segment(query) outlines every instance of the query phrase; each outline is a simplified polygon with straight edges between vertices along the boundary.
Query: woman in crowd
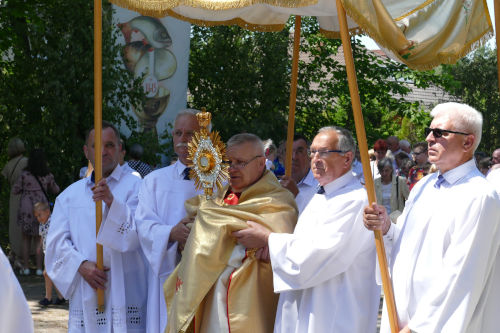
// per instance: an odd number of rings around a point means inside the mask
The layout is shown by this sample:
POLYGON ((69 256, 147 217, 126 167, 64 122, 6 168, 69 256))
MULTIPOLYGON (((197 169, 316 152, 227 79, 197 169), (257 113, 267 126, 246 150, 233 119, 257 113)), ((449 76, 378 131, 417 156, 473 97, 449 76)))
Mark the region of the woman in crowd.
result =
MULTIPOLYGON (((23 155, 25 148, 23 141, 17 137, 10 140, 7 147, 7 153, 9 157, 9 161, 2 170, 2 174, 8 182, 11 188, 12 188, 24 169, 26 168, 29 159, 23 155)), ((21 230, 17 223, 17 215, 21 196, 18 194, 14 194, 11 190, 9 201, 9 240, 11 252, 9 257, 14 261, 14 265, 19 269, 21 265, 18 259, 21 255, 22 251, 22 235, 21 230)))
POLYGON ((405 178, 400 176, 395 175, 393 168, 392 160, 388 158, 383 158, 378 162, 377 166, 381 177, 374 180, 375 191, 378 205, 384 205, 391 219, 391 221, 395 223, 397 218, 402 212, 409 194, 409 189, 405 178))
POLYGON ((381 139, 379 139, 374 143, 374 148, 375 160, 370 162, 371 170, 373 178, 374 179, 380 178, 380 174, 377 166, 379 161, 386 157, 387 149, 388 151, 388 146, 385 140, 381 139))
MULTIPOLYGON (((29 260, 30 248, 32 239, 34 239, 36 244, 40 243, 39 228, 39 224, 33 213, 34 209, 34 204, 38 202, 49 202, 47 194, 48 191, 56 195, 59 191, 59 187, 55 182, 53 174, 49 171, 44 152, 39 149, 35 149, 30 154, 26 168, 16 182, 12 190, 14 194, 20 194, 21 196, 19 208, 17 216, 17 224, 21 227, 23 240, 22 257, 23 255, 23 268, 20 270, 22 275, 30 275, 29 260)), ((40 251, 36 256, 37 275, 42 275, 42 254, 40 251)))

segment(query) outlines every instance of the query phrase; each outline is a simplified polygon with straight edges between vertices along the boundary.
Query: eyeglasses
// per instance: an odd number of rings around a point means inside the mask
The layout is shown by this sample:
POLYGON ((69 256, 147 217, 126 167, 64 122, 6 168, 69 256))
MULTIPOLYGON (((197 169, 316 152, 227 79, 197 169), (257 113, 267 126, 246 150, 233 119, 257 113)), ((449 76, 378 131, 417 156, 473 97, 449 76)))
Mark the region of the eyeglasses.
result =
POLYGON ((414 150, 413 155, 418 155, 422 154, 427 153, 426 151, 416 152, 414 150))
POLYGON ((321 150, 323 151, 315 150, 310 150, 310 158, 313 158, 317 152, 319 154, 320 158, 326 158, 329 153, 345 153, 344 151, 338 150, 321 150))
POLYGON ((259 155, 255 156, 247 161, 239 161, 235 162, 229 161, 225 161, 224 163, 228 164, 229 168, 238 169, 242 169, 244 168, 250 163, 257 158, 262 157, 263 157, 262 155, 259 155))
POLYGON ((437 138, 438 138, 442 137, 444 133, 451 133, 464 135, 468 135, 471 133, 466 133, 462 132, 447 130, 436 128, 425 128, 425 133, 426 137, 432 132, 434 137, 437 138))

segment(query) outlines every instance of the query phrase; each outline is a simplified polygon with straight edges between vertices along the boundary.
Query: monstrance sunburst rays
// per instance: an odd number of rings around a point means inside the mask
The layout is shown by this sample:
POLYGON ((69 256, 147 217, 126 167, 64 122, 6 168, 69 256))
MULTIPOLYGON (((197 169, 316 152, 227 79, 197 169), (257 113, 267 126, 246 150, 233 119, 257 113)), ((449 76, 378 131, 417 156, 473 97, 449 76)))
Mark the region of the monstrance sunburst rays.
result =
POLYGON ((213 198, 213 190, 216 185, 218 189, 222 189, 222 182, 228 179, 228 165, 224 162, 225 158, 225 145, 221 140, 218 132, 209 132, 208 128, 211 120, 211 114, 203 109, 196 115, 200 126, 200 130, 195 132, 191 140, 188 144, 188 150, 189 156, 190 178, 195 180, 196 189, 203 188, 207 199, 213 198))

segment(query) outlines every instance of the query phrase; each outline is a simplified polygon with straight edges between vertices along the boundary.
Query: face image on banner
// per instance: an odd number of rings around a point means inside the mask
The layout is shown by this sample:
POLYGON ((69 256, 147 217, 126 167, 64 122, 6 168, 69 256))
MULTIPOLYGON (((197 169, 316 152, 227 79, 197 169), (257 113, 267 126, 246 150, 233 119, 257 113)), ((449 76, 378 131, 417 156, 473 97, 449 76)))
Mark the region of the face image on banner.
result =
POLYGON ((114 6, 115 10, 115 20, 123 38, 119 43, 123 45, 123 64, 137 78, 142 78, 142 85, 145 95, 145 99, 143 103, 132 110, 137 120, 141 131, 147 132, 162 133, 167 129, 168 123, 172 123, 178 111, 186 108, 189 50, 190 24, 170 17, 160 19, 142 15, 119 7, 114 6))

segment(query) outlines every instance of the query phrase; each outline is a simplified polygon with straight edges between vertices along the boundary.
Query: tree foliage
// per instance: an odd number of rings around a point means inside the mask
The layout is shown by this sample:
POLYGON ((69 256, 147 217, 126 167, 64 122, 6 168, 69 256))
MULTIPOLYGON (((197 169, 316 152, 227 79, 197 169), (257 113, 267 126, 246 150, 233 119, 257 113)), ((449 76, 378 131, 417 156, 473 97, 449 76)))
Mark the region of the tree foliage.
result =
MULTIPOLYGON (((2 116, 0 146, 5 147, 8 140, 14 136, 20 136, 26 143, 28 148, 41 147, 46 151, 57 180, 62 186, 67 185, 73 181, 76 170, 85 163, 82 151, 85 131, 93 124, 93 9, 92 2, 80 0, 75 1, 46 0, 42 1, 7 1, 0 12, 0 21, 2 25, 0 36, 2 54, 0 84, 0 111, 2 116)), ((103 118, 113 122, 121 120, 130 121, 125 115, 123 110, 127 110, 130 101, 137 97, 131 89, 129 75, 116 60, 120 51, 116 43, 116 31, 112 25, 110 4, 104 1, 103 8, 103 118)))
MULTIPOLYGON (((79 168, 87 164, 82 151, 85 131, 93 124, 93 60, 93 2, 84 0, 64 1, 56 0, 10 1, 1 2, 0 15, 0 147, 6 147, 9 139, 16 136, 24 140, 28 150, 35 148, 43 148, 47 154, 51 169, 58 184, 64 188, 77 178, 79 168)), ((112 23, 111 5, 104 0, 103 8, 103 118, 113 122, 123 121, 129 124, 132 120, 123 113, 140 95, 137 89, 133 89, 131 77, 118 61, 120 49, 115 43, 117 32, 112 23)), ((1 214, 4 224, 7 220, 8 186, 3 186, 1 214)), ((0 156, 0 165, 4 165, 8 159, 5 153, 0 156)))
POLYGON ((451 75, 454 80, 448 86, 448 90, 465 103, 470 105, 482 113, 483 117, 483 130, 481 143, 478 149, 488 152, 492 152, 496 148, 500 147, 500 99, 498 87, 498 77, 496 49, 485 46, 477 50, 470 55, 461 59, 454 65, 449 65, 443 66, 443 72, 451 75))
MULTIPOLYGON (((244 131, 254 132, 263 138, 273 138, 276 142, 286 137, 290 82, 292 39, 289 33, 292 26, 291 22, 286 30, 273 33, 250 32, 236 27, 192 27, 189 84, 192 106, 198 108, 205 107, 214 113, 214 124, 226 140, 232 134, 244 131)), ((319 28, 315 18, 303 18, 301 42, 296 114, 296 130, 304 133, 310 137, 322 126, 331 125, 343 126, 354 132, 354 124, 345 66, 336 58, 341 44, 340 40, 329 39, 319 33, 319 28)), ((423 137, 423 127, 428 119, 419 104, 405 101, 403 97, 411 91, 403 82, 411 81, 423 88, 441 80, 433 71, 423 72, 412 71, 403 65, 375 55, 362 46, 359 41, 352 39, 352 45, 362 106, 368 139, 370 143, 381 137, 412 131, 413 137, 423 137)))
POLYGON ((256 32, 250 32, 234 26, 223 26, 211 28, 197 26, 193 26, 191 39, 189 81, 189 88, 191 95, 191 105, 197 108, 206 107, 207 111, 212 112, 214 125, 225 140, 235 133, 246 131, 257 133, 264 137, 270 137, 277 138, 276 133, 282 131, 286 120, 286 107, 288 103, 289 76, 288 41, 288 35, 286 31, 268 33, 256 32))

